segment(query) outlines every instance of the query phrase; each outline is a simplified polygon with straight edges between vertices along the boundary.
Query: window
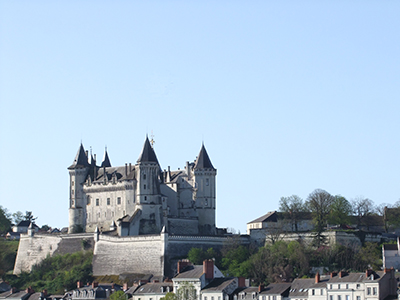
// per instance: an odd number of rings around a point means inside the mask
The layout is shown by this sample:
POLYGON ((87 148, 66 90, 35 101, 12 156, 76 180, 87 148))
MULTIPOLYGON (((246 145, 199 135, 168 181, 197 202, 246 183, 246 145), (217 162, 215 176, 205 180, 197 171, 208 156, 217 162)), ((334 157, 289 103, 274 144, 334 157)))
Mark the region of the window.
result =
POLYGON ((341 288, 339 283, 338 285, 338 289, 340 289, 341 288))
POLYGON ((207 300, 207 297, 205 295, 204 300, 207 300))
POLYGON ((341 300, 341 295, 338 295, 337 298, 337 300, 341 300))
POLYGON ((312 295, 315 295, 315 291, 316 290, 312 289, 312 295))
POLYGON ((209 179, 207 177, 206 182, 206 186, 209 186, 209 179))
POLYGON ((275 300, 276 300, 276 296, 272 296, 272 299, 275 300))
POLYGON ((349 285, 347 283, 346 285, 346 289, 349 289, 349 285))
POLYGON ((330 289, 332 289, 332 283, 330 286, 330 289))
POLYGON ((72 188, 71 193, 74 194, 74 190, 72 188))
POLYGON ((361 296, 357 296, 356 299, 357 300, 361 300, 361 296))
POLYGON ((147 201, 147 196, 144 196, 144 200, 147 201))
POLYGON ((120 205, 121 203, 121 197, 117 197, 117 204, 120 205))
POLYGON ((321 289, 320 291, 320 295, 323 295, 324 293, 324 289, 321 289))
POLYGON ((350 295, 346 295, 345 298, 346 296, 346 300, 350 300, 350 295))
POLYGON ((367 295, 371 295, 371 289, 369 286, 367 289, 367 295))
POLYGON ((146 179, 146 174, 143 174, 143 179, 146 179))
POLYGON ((110 205, 110 198, 107 198, 107 205, 110 205))
POLYGON ((146 184, 144 184, 144 190, 146 190, 146 184))
POLYGON ((99 199, 96 199, 96 206, 99 206, 99 199))
POLYGON ((204 204, 206 206, 208 206, 208 200, 206 198, 204 204))
POLYGON ((360 284, 357 284, 356 287, 358 290, 360 288, 360 284))
POLYGON ((74 206, 74 200, 72 200, 72 206, 74 206))
POLYGON ((215 297, 211 296, 211 300, 214 300, 214 298, 215 297))
POLYGON ((333 295, 330 295, 330 298, 328 299, 333 300, 333 295))
POLYGON ((74 181, 72 181, 71 186, 74 186, 74 181))
POLYGON ((375 287, 373 287, 373 295, 377 295, 377 288, 375 287))

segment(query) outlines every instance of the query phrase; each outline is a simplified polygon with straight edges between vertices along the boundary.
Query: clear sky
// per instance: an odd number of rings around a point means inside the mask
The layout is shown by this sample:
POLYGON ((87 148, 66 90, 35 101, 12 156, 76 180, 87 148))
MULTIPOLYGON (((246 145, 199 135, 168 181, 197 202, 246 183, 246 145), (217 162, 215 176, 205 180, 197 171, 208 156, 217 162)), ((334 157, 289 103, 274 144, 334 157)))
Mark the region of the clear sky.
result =
POLYGON ((113 166, 136 163, 147 133, 154 132, 155 150, 162 168, 183 168, 187 160, 193 161, 204 142, 213 164, 217 169, 217 226, 233 228, 244 233, 248 222, 278 207, 280 197, 295 194, 305 199, 317 187, 334 194, 341 194, 350 200, 359 196, 370 198, 376 203, 393 203, 399 199, 400 61, 400 1, 223 1, 5 1, 0 1, 0 165, 0 205, 11 211, 33 211, 39 225, 68 226, 68 167, 72 163, 81 142, 101 160, 106 145, 113 166))

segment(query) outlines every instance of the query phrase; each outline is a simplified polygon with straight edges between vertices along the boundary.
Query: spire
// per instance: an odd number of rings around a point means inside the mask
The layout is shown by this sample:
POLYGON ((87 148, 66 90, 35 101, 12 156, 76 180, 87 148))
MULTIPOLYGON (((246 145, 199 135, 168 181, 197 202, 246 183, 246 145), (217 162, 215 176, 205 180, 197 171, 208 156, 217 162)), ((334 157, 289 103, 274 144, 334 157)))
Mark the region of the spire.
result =
POLYGON ((87 154, 86 156, 85 150, 82 143, 81 142, 80 148, 79 148, 73 163, 68 169, 74 169, 81 168, 89 166, 88 159, 87 154))
POLYGON ((151 145, 147 135, 146 134, 146 139, 141 153, 137 161, 138 163, 143 162, 154 162, 158 164, 158 161, 155 153, 154 150, 151 145))
POLYGON ((105 148, 105 150, 104 157, 102 162, 101 167, 111 167, 111 163, 108 155, 107 148, 105 148))
POLYGON ((210 159, 205 148, 204 143, 203 143, 199 154, 196 160, 195 164, 194 169, 215 169, 212 164, 210 159))

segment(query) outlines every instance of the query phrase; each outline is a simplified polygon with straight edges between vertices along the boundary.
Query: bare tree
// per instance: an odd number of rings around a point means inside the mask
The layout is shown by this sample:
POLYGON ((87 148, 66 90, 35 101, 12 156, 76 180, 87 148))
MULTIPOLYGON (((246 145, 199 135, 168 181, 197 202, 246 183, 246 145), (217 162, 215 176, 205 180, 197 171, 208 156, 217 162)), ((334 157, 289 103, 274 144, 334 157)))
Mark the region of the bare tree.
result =
POLYGON ((280 211, 284 213, 285 217, 286 217, 290 220, 291 226, 291 231, 299 232, 298 231, 298 224, 301 218, 301 214, 306 210, 303 200, 303 199, 296 195, 291 195, 293 196, 285 197, 281 197, 280 202, 280 208, 279 206, 280 211))
POLYGON ((368 222, 367 218, 374 213, 375 207, 374 209, 374 204, 372 200, 359 196, 351 201, 352 205, 353 212, 357 219, 357 226, 359 227, 362 225, 366 225, 368 230, 369 230, 370 223, 368 222))
POLYGON ((309 209, 313 215, 313 220, 315 224, 315 232, 316 234, 314 240, 315 245, 318 247, 324 243, 324 238, 322 234, 327 224, 327 219, 329 214, 331 210, 331 206, 335 199, 336 198, 326 191, 321 189, 316 189, 308 196, 306 204, 309 209))

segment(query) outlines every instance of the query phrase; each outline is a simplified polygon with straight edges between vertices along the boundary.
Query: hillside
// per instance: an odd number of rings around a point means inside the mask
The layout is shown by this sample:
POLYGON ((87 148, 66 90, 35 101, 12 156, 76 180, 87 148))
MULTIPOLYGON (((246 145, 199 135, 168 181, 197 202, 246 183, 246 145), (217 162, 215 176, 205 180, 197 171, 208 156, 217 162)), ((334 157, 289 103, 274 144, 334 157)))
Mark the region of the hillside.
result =
POLYGON ((6 273, 11 271, 13 270, 16 257, 19 243, 19 241, 11 241, 3 239, 0 239, 0 277, 3 277, 6 273))

